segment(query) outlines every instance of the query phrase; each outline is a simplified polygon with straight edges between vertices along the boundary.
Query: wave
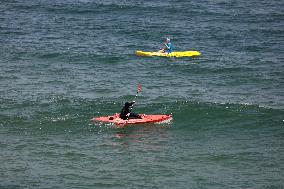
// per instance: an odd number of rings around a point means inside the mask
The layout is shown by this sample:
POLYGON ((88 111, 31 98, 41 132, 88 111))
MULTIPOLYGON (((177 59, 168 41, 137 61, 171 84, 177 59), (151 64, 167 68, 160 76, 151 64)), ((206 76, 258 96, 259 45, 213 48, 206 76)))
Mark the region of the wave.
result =
MULTIPOLYGON (((91 99, 86 99, 78 98, 74 99, 61 96, 39 99, 35 101, 28 101, 20 103, 12 102, 4 107, 6 109, 0 116, 1 124, 1 128, 7 129, 13 132, 26 133, 24 132, 47 133, 66 133, 97 132, 101 131, 101 125, 94 124, 89 120, 93 117, 111 115, 120 111, 123 103, 127 97, 120 98, 120 100, 107 98, 91 99)), ((265 126, 270 127, 283 125, 283 120, 284 110, 272 109, 250 104, 229 104, 193 102, 182 100, 174 100, 168 99, 168 101, 158 102, 155 103, 150 101, 146 103, 138 102, 134 109, 135 113, 158 114, 168 114, 172 113, 174 118, 172 124, 175 129, 180 129, 184 130, 201 128, 216 127, 236 127, 236 128, 265 126)), ((111 127, 107 125, 105 129, 111 127)))

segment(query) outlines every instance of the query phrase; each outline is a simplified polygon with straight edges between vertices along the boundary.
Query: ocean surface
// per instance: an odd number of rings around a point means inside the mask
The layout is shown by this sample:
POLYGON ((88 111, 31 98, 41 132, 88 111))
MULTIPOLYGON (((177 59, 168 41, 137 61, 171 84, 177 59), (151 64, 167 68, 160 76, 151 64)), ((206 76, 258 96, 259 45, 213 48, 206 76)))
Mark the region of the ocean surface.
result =
POLYGON ((0 185, 0 189, 119 188, 161 188, 165 189, 202 188, 230 188, 273 189, 284 188, 284 1, 240 0, 202 0, 198 1, 178 0, 148 0, 144 1, 124 0, 66 0, 0 0, 0 185), (93 123, 89 120, 94 117, 111 115, 120 111, 124 102, 133 100, 139 83, 142 85, 142 92, 138 94, 133 112, 149 114, 173 114, 173 121, 168 123, 139 125, 118 129, 114 125, 93 123), (168 35, 172 40, 175 51, 196 50, 203 54, 199 57, 173 58, 151 57, 139 57, 135 55, 135 50, 158 51, 168 35))

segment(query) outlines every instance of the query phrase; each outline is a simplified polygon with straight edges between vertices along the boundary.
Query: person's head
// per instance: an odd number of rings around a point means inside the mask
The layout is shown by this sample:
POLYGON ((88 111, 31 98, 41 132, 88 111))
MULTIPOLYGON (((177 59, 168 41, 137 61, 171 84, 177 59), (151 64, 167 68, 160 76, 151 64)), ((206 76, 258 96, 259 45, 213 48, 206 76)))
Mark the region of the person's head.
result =
POLYGON ((166 42, 170 42, 170 38, 168 36, 166 39, 166 42))

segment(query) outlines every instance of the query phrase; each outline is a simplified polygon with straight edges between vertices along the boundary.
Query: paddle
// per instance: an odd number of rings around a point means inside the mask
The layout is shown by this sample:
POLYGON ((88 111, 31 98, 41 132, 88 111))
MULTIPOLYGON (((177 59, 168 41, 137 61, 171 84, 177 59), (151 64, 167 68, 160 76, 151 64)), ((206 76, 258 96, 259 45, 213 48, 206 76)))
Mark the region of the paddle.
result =
POLYGON ((137 92, 135 96, 134 101, 137 97, 139 92, 142 92, 142 85, 140 84, 138 84, 137 88, 137 92))
MULTIPOLYGON (((137 88, 137 92, 135 96, 133 101, 131 102, 135 102, 136 99, 138 95, 138 93, 142 91, 142 85, 140 84, 138 84, 137 88)), ((131 110, 130 108, 130 113, 132 110, 134 105, 133 103, 131 110)))

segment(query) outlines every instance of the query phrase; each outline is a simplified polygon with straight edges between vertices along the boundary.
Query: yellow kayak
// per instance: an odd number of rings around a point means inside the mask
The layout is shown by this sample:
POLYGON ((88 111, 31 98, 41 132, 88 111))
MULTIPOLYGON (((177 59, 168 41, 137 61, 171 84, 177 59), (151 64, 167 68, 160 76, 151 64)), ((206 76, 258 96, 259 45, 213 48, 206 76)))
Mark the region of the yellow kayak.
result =
POLYGON ((185 57, 200 56, 201 54, 200 52, 196 51, 189 51, 175 52, 169 53, 153 52, 148 52, 140 51, 136 51, 136 55, 141 56, 154 56, 171 57, 185 57))

